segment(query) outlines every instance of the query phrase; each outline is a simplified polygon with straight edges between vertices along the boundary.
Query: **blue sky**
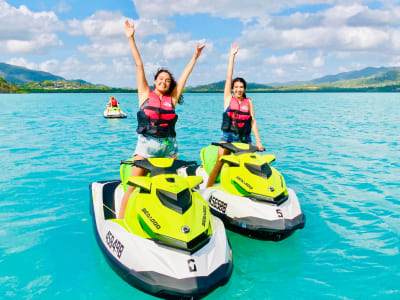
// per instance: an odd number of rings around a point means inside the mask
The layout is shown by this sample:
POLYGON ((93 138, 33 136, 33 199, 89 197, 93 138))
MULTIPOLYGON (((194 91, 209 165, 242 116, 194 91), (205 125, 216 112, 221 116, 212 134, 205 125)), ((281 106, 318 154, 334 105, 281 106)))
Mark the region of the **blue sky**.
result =
POLYGON ((206 47, 186 85, 191 86, 225 80, 230 45, 235 41, 240 47, 235 64, 235 76, 243 76, 248 82, 266 83, 308 80, 326 75, 361 69, 365 67, 400 66, 400 3, 396 1, 326 0, 151 0, 0 0, 0 61, 33 69, 45 71, 71 79, 83 79, 93 83, 100 83, 115 87, 136 87, 136 76, 128 42, 124 33, 124 21, 128 19, 136 24, 136 39, 145 67, 146 75, 150 83, 157 68, 166 66, 177 78, 191 57, 196 43, 205 43, 206 47))

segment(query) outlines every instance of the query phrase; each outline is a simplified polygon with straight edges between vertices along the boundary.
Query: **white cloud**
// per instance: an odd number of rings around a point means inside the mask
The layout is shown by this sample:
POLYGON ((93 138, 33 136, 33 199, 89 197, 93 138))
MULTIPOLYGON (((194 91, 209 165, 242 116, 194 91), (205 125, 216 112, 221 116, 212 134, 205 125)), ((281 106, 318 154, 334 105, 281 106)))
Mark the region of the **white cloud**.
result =
POLYGON ((399 67, 400 67, 400 56, 394 56, 388 64, 388 66, 399 67))
POLYGON ((298 52, 295 52, 281 56, 275 56, 275 55, 268 57, 265 60, 264 58, 264 63, 269 64, 297 64, 301 62, 301 60, 300 56, 298 52))
POLYGON ((280 77, 282 77, 286 75, 285 70, 284 72, 283 68, 277 68, 273 70, 274 74, 275 74, 280 77))
POLYGON ((135 39, 141 40, 149 36, 156 35, 166 35, 174 25, 171 21, 152 18, 153 19, 143 18, 136 20, 132 20, 122 15, 118 12, 102 11, 98 11, 82 21, 75 19, 68 21, 68 32, 73 35, 85 35, 93 41, 100 40, 109 37, 124 37, 126 40, 125 31, 125 20, 129 20, 130 23, 134 22, 135 30, 135 39))
POLYGON ((8 60, 7 61, 8 64, 24 67, 28 69, 42 71, 51 73, 56 74, 59 72, 59 67, 60 63, 59 61, 55 59, 51 59, 40 63, 29 62, 26 58, 20 57, 15 57, 8 60))
POLYGON ((44 53, 50 47, 59 47, 63 45, 63 44, 58 38, 55 34, 43 34, 37 36, 35 40, 8 40, 2 43, 3 45, 3 51, 11 54, 18 53, 35 54, 44 53))
MULTIPOLYGON (((329 9, 315 13, 315 15, 296 13, 290 16, 266 17, 253 24, 244 27, 240 41, 241 44, 249 44, 259 48, 281 50, 314 49, 324 49, 328 51, 365 50, 373 50, 379 48, 383 50, 388 50, 388 44, 392 40, 393 28, 366 26, 352 26, 348 24, 352 17, 369 9, 358 4, 351 5, 339 5, 329 9), (305 25, 309 18, 315 21, 305 25)), ((384 14, 387 12, 380 12, 384 14)))
POLYGON ((0 0, 0 52, 5 54, 9 53, 13 54, 18 53, 46 53, 49 49, 62 46, 62 42, 54 32, 62 30, 64 25, 53 12, 32 12, 27 7, 22 5, 18 8, 12 7, 7 2, 0 0))
POLYGON ((188 35, 168 35, 163 46, 162 45, 163 56, 167 59, 172 59, 188 57, 193 54, 196 43, 194 40, 190 40, 188 35))
POLYGON ((170 17, 176 14, 183 15, 191 15, 199 13, 209 14, 215 17, 222 18, 238 18, 245 22, 247 22, 254 18, 259 18, 271 13, 276 13, 284 9, 297 7, 298 5, 317 4, 330 4, 334 3, 334 0, 287 0, 275 1, 255 0, 244 2, 240 0, 177 0, 173 1, 157 0, 148 1, 146 0, 133 0, 136 10, 140 17, 144 17, 165 18, 170 17))
POLYGON ((47 72, 52 73, 55 71, 57 71, 59 65, 59 61, 55 59, 51 59, 43 62, 39 64, 39 70, 47 72))
POLYGON ((54 6, 53 10, 58 11, 56 12, 63 13, 68 12, 72 9, 71 5, 70 5, 64 0, 62 0, 54 6))
POLYGON ((6 62, 6 63, 18 66, 24 67, 28 69, 36 70, 38 69, 38 65, 37 64, 32 62, 28 62, 25 58, 21 57, 17 57, 19 58, 12 58, 7 61, 6 62))
POLYGON ((392 44, 394 49, 396 50, 400 50, 400 30, 394 30, 391 37, 391 44, 392 44))
POLYGON ((317 56, 319 57, 315 57, 312 62, 312 67, 319 68, 325 65, 325 61, 323 57, 321 56, 317 56))
POLYGON ((120 36, 124 35, 124 26, 123 26, 125 19, 121 14, 117 13, 110 12, 104 11, 99 11, 82 21, 75 19, 68 21, 68 26, 67 31, 72 35, 85 35, 92 40, 102 39, 105 37, 120 36))
POLYGON ((89 58, 110 57, 126 56, 130 53, 128 41, 124 39, 124 42, 120 41, 116 41, 103 43, 93 43, 89 45, 78 46, 78 50, 86 54, 89 58))
POLYGON ((343 27, 338 29, 335 33, 338 40, 342 49, 368 49, 375 48, 381 46, 386 46, 390 40, 390 35, 384 31, 376 29, 364 27, 343 27))
POLYGON ((348 19, 359 13, 365 9, 365 7, 359 4, 353 4, 350 2, 346 5, 347 4, 341 5, 337 5, 322 12, 322 14, 324 17, 324 26, 331 27, 338 27, 346 25, 348 19))
MULTIPOLYGON (((68 32, 72 35, 86 35, 91 43, 78 46, 78 50, 84 53, 89 57, 93 58, 97 57, 114 57, 130 55, 130 50, 128 41, 125 34, 125 27, 124 23, 127 18, 116 12, 98 11, 82 21, 74 19, 68 22, 68 32)), ((135 32, 135 39, 138 47, 146 37, 154 35, 167 35, 169 29, 173 27, 173 23, 165 20, 147 19, 134 20, 135 32)), ((152 51, 157 51, 159 46, 155 45, 152 51)))

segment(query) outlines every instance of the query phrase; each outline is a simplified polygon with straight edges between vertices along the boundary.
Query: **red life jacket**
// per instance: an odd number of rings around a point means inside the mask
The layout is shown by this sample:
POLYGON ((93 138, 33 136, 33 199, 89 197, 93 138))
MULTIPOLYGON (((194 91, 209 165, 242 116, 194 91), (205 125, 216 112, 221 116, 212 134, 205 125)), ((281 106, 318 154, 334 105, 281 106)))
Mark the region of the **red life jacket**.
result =
POLYGON ((111 106, 114 107, 118 106, 118 102, 117 101, 114 97, 111 101, 111 106))
POLYGON ((175 109, 172 102, 172 97, 169 95, 163 95, 160 101, 159 97, 155 92, 151 90, 149 95, 149 99, 144 102, 141 107, 137 114, 138 124, 137 133, 147 135, 159 138, 162 137, 176 137, 175 124, 178 118, 175 112, 175 109))
POLYGON ((234 97, 232 97, 227 111, 223 113, 223 120, 221 128, 224 131, 228 132, 232 132, 241 137, 245 136, 251 133, 251 124, 252 118, 250 113, 250 109, 249 98, 245 98, 240 102, 234 97))

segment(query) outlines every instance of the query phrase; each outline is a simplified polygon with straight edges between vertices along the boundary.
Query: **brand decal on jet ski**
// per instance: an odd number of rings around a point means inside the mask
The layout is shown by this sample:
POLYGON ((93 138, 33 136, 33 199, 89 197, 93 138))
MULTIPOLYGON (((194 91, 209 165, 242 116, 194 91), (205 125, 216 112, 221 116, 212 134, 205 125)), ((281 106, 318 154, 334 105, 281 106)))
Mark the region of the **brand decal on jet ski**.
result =
POLYGON ((109 230, 106 236, 106 241, 108 246, 112 252, 116 253, 119 259, 120 258, 122 254, 124 247, 124 246, 117 238, 116 240, 114 236, 111 232, 109 230))
POLYGON ((196 272, 197 270, 196 263, 195 265, 195 260, 193 259, 189 259, 188 262, 189 271, 192 272, 196 272))
POLYGON ((147 210, 146 208, 143 208, 142 211, 153 225, 159 230, 161 227, 158 223, 151 215, 147 210))
POLYGON ((206 206, 203 206, 203 211, 202 226, 204 227, 206 223, 206 206))
POLYGON ((186 234, 190 232, 190 227, 186 225, 182 226, 181 229, 182 233, 186 234))
POLYGON ((223 213, 227 212, 226 211, 227 205, 228 204, 224 202, 217 198, 212 195, 211 196, 209 199, 209 201, 210 205, 219 211, 223 213))
POLYGON ((253 187, 248 183, 244 181, 241 177, 237 176, 236 179, 237 179, 246 186, 250 189, 253 189, 253 187))

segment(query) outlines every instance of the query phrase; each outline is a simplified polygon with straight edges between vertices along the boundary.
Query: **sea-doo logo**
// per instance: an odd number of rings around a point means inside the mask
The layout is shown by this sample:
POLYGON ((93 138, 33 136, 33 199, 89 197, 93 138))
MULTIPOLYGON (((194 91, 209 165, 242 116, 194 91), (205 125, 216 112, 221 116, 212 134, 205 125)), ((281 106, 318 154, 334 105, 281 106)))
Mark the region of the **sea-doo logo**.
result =
POLYGON ((118 257, 119 258, 121 257, 124 247, 124 246, 117 238, 116 240, 114 236, 109 230, 106 236, 106 242, 111 251, 115 253, 118 257))
POLYGON ((164 101, 163 104, 164 106, 168 107, 172 107, 171 103, 164 101))
POLYGON ((192 272, 196 272, 197 270, 196 263, 195 265, 195 261, 194 259, 190 259, 186 262, 188 262, 189 271, 192 272))
POLYGON ((209 199, 209 202, 212 207, 221 212, 225 214, 227 206, 227 203, 224 202, 220 200, 212 195, 211 195, 209 199))
POLYGON ((237 179, 246 186, 250 189, 254 189, 253 188, 250 184, 246 182, 241 178, 238 176, 235 178, 237 179))
POLYGON ((182 226, 181 229, 182 233, 186 234, 190 232, 190 227, 186 225, 182 226))
POLYGON ((203 215, 202 222, 202 226, 205 227, 206 221, 206 215, 207 209, 206 211, 206 207, 204 204, 203 209, 203 215))
POLYGON ((158 223, 151 215, 147 210, 146 208, 143 208, 142 211, 153 225, 159 230, 161 227, 158 223))

